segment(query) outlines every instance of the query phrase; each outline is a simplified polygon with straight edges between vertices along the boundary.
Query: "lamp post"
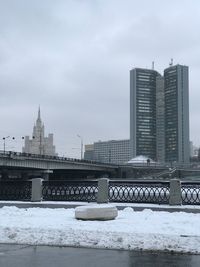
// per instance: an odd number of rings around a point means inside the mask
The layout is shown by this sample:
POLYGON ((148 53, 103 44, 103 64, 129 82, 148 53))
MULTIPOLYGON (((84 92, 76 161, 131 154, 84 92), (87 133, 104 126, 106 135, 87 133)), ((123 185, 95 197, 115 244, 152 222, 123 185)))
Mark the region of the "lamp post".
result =
POLYGON ((22 142, 22 146, 21 151, 23 153, 25 149, 25 137, 23 135, 21 138, 22 142))
MULTIPOLYGON (((5 155, 6 147, 6 139, 10 138, 10 136, 5 136, 7 137, 3 137, 4 147, 4 153, 5 155)), ((12 137, 13 141, 15 138, 16 137, 12 137)))
POLYGON ((81 161, 83 158, 83 138, 78 134, 77 133, 77 137, 79 137, 81 141, 81 161))

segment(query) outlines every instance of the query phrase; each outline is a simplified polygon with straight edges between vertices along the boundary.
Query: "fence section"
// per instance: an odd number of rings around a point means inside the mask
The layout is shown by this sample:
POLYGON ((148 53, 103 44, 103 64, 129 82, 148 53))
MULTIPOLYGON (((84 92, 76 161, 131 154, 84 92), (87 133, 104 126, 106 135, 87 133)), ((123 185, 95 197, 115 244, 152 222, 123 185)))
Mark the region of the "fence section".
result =
POLYGON ((43 200, 56 201, 80 201, 93 202, 97 200, 98 185, 98 181, 44 181, 42 190, 43 200))
POLYGON ((199 205, 200 203, 200 182, 182 182, 181 185, 182 200, 182 204, 193 205, 199 205))
POLYGON ((16 200, 27 201, 31 200, 31 181, 1 181, 0 184, 0 200, 16 200))
POLYGON ((109 186, 109 201, 114 202, 122 202, 147 203, 168 204, 169 202, 169 193, 170 189, 169 186, 169 182, 139 181, 110 181, 109 186))
MULTIPOLYGON (((113 202, 142 203, 169 204, 170 194, 170 181, 159 181, 115 180, 110 180, 108 184, 108 201, 113 202)), ((98 180, 90 180, 84 181, 80 180, 72 181, 66 181, 44 181, 41 184, 42 188, 40 187, 42 191, 41 198, 46 201, 74 201, 97 202, 97 193, 102 191, 98 188, 98 180)), ((30 201, 32 193, 32 181, 0 181, 0 200, 11 200, 30 201)), ((200 182, 196 181, 190 182, 185 182, 181 181, 181 189, 182 205, 200 205, 200 182)), ((171 191, 173 188, 172 183, 171 185, 171 191)))

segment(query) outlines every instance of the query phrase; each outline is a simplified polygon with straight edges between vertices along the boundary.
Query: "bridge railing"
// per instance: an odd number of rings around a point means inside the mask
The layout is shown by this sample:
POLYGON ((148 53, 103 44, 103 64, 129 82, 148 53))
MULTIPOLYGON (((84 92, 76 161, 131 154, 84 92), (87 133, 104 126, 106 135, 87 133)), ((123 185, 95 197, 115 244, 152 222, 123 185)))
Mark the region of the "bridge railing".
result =
POLYGON ((15 200, 26 201, 30 201, 31 199, 32 188, 32 184, 31 181, 1 181, 0 184, 0 200, 15 200))
POLYGON ((39 178, 36 178, 42 183, 36 183, 37 187, 34 186, 36 179, 32 181, 0 181, 0 200, 10 200, 33 201, 74 201, 97 202, 99 194, 102 194, 101 190, 106 190, 107 194, 103 194, 105 197, 104 202, 148 203, 178 205, 200 205, 200 182, 190 181, 181 183, 178 179, 173 179, 170 181, 164 181, 118 180, 109 180, 105 178, 107 188, 102 189, 99 182, 103 179, 96 180, 54 181, 43 181, 39 178), (176 183, 178 187, 173 187, 176 183), (34 199, 36 195, 38 199, 34 199), (179 199, 175 201, 175 203, 173 199, 179 199), (36 189, 37 194, 34 193, 36 189))
POLYGON ((118 166, 118 164, 110 163, 105 163, 93 160, 89 160, 73 158, 56 156, 48 155, 43 155, 30 153, 20 152, 8 151, 4 151, 0 150, 0 156, 4 158, 11 158, 9 159, 16 158, 21 158, 25 157, 27 158, 48 160, 65 161, 73 162, 86 163, 97 165, 103 165, 114 166, 114 167, 118 166))

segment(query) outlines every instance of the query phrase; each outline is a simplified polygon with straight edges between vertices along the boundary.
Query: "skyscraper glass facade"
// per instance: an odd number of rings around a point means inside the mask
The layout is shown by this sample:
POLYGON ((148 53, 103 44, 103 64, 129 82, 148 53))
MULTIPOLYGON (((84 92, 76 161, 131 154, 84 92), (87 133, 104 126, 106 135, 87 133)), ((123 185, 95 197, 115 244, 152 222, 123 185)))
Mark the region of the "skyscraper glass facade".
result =
POLYGON ((130 154, 132 158, 139 155, 143 155, 158 161, 185 163, 189 162, 189 157, 190 153, 189 148, 189 94, 188 71, 188 66, 174 65, 164 70, 164 78, 155 70, 137 68, 130 70, 130 154))
POLYGON ((178 116, 177 118, 178 110, 178 100, 177 95, 178 97, 177 86, 177 68, 175 67, 173 68, 168 68, 168 69, 164 71, 165 91, 165 141, 166 147, 165 149, 166 161, 176 161, 178 158, 178 116))
POLYGON ((131 135, 130 137, 131 141, 131 145, 132 157, 139 155, 143 155, 155 159, 156 157, 156 77, 159 75, 157 71, 138 68, 131 70, 130 74, 131 80, 131 94, 130 101, 132 107, 130 117, 131 131, 131 135))
POLYGON ((161 163, 165 162, 165 121, 164 117, 165 111, 164 106, 165 108, 164 101, 164 78, 163 76, 159 76, 157 77, 156 94, 156 151, 156 157, 157 161, 161 162, 161 163))
POLYGON ((177 162, 189 162, 189 154, 190 156, 189 147, 189 95, 188 72, 188 66, 176 65, 165 69, 164 73, 164 77, 165 85, 164 83, 165 93, 165 161, 170 162, 174 161, 177 162))

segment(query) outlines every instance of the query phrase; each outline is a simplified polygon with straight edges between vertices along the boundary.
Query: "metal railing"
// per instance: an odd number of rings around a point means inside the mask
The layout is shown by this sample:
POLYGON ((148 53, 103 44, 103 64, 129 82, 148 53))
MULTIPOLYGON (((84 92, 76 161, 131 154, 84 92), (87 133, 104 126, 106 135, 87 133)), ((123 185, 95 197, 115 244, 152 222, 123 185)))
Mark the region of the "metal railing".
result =
POLYGON ((200 205, 200 182, 182 182, 181 185, 182 200, 182 204, 193 205, 200 205))
POLYGON ((31 181, 1 181, 0 184, 0 200, 16 200, 27 201, 31 200, 31 188, 32 186, 31 181))
POLYGON ((74 158, 64 157, 48 155, 41 154, 43 155, 38 154, 28 153, 23 152, 5 151, 0 150, 0 157, 5 158, 13 159, 14 158, 23 158, 43 160, 49 160, 66 162, 67 161, 77 163, 89 164, 98 165, 106 165, 112 167, 117 167, 120 165, 113 163, 107 163, 99 161, 93 160, 80 159, 74 158))
POLYGON ((96 201, 98 189, 98 181, 44 181, 43 184, 42 192, 43 200, 65 201, 82 201, 91 202, 96 201))
MULTIPOLYGON (((170 181, 158 181, 124 180, 108 180, 108 202, 140 203, 169 204, 170 196, 170 181)), ((97 201, 97 197, 101 190, 98 187, 98 180, 82 180, 68 181, 70 180, 63 181, 43 181, 41 184, 41 199, 45 201, 76 201, 95 202, 97 201)), ((32 181, 0 181, 0 200, 15 200, 28 201, 32 200, 32 181)), ((179 190, 180 196, 183 205, 200 205, 200 182, 196 181, 184 182, 182 182, 179 190)))
POLYGON ((110 181, 109 184, 109 201, 114 202, 124 202, 145 203, 169 204, 169 182, 165 182, 141 181, 142 182, 134 181, 110 181))

